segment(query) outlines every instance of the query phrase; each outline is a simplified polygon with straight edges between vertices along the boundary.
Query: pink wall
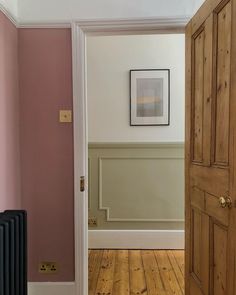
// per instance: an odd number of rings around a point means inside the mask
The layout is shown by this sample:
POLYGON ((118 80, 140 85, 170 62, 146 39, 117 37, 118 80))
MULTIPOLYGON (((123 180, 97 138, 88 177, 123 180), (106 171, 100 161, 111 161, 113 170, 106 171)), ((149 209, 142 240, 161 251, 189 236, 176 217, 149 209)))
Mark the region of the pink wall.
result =
POLYGON ((19 29, 19 62, 21 127, 22 193, 22 206, 28 210, 29 222, 29 281, 74 281, 74 276, 73 195, 73 131, 72 124, 62 124, 58 122, 58 113, 60 109, 72 109, 72 72, 71 49, 71 33, 69 29, 19 29), (39 261, 57 261, 59 266, 59 273, 55 275, 39 275, 38 270, 39 261))
POLYGON ((20 194, 20 175, 19 171, 20 167, 19 136, 19 108, 18 85, 18 43, 17 30, 13 24, 8 20, 2 12, 0 12, 0 211, 11 208, 19 208, 21 203, 20 194))

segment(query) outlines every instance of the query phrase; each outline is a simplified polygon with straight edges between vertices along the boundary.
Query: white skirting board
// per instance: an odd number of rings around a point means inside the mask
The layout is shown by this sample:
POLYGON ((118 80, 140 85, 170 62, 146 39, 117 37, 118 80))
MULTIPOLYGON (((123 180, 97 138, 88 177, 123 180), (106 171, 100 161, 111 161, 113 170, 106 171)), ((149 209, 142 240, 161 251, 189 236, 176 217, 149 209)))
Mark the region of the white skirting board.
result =
POLYGON ((89 244, 89 249, 153 249, 184 249, 184 230, 89 230, 88 236, 89 244))
POLYGON ((28 295, 75 295, 75 283, 73 282, 32 282, 28 283, 28 295))

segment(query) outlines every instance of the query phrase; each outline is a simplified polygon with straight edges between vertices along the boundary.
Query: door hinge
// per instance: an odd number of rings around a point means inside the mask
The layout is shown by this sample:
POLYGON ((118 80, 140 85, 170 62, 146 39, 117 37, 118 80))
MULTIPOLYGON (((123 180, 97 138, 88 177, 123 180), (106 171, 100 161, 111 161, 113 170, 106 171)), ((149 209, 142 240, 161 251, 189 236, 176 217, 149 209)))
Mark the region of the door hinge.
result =
POLYGON ((80 178, 80 192, 84 192, 85 190, 85 178, 86 177, 82 176, 80 178))

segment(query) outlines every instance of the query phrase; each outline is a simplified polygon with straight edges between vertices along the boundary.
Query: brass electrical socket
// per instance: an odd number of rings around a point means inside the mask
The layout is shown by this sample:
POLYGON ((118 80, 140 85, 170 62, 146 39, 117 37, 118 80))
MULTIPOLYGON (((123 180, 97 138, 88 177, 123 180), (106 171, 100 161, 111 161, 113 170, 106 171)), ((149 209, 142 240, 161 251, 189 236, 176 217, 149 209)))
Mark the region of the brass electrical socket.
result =
POLYGON ((46 274, 56 274, 58 271, 58 267, 56 262, 43 262, 39 263, 39 273, 46 274))
POLYGON ((96 227, 98 225, 97 218, 95 217, 89 217, 88 220, 88 226, 91 227, 96 227))

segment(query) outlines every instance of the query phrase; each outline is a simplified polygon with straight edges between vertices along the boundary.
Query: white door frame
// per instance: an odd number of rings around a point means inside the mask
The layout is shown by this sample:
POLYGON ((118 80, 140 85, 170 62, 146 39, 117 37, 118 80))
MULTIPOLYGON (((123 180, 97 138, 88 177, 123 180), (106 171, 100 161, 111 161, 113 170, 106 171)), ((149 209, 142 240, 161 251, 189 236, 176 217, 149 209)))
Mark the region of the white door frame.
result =
POLYGON ((75 295, 88 295, 88 196, 88 168, 87 164, 88 152, 87 117, 87 105, 86 76, 87 72, 86 67, 86 39, 87 35, 96 34, 102 35, 123 34, 177 33, 183 33, 186 25, 190 18, 182 17, 168 17, 170 18, 129 19, 107 20, 94 20, 73 22, 72 27, 73 67, 73 105, 74 127, 74 214, 75 236, 75 295), (85 191, 80 193, 80 177, 85 175, 85 191))

